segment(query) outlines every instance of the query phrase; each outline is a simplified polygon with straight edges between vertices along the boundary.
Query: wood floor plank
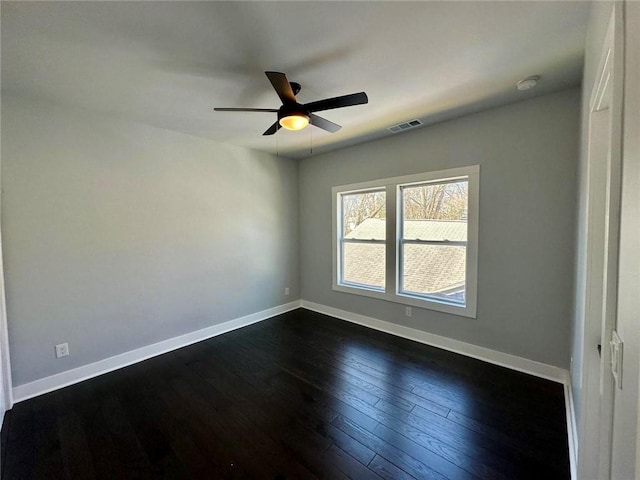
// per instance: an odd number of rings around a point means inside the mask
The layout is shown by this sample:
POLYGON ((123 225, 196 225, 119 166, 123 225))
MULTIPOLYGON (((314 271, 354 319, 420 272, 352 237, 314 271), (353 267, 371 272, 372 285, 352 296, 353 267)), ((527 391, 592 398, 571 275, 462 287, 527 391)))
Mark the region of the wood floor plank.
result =
POLYGON ((141 478, 150 478, 151 464, 135 433, 130 423, 119 397, 113 394, 106 397, 101 405, 103 417, 108 430, 111 436, 115 450, 124 471, 129 472, 135 472, 135 475, 141 478))
POLYGON ((80 417, 74 413, 68 413, 60 416, 58 422, 60 434, 61 452, 64 459, 63 464, 67 479, 80 480, 85 479, 90 480, 96 478, 93 466, 92 458, 89 450, 83 423, 80 417))
POLYGON ((371 432, 366 431, 342 417, 338 417, 333 423, 346 433, 376 452, 381 456, 416 478, 422 479, 445 480, 443 479, 456 480, 469 479, 474 477, 462 469, 433 453, 425 450, 419 458, 412 456, 371 432))
POLYGON ((2 434, 2 479, 107 479, 316 480, 320 479, 467 480, 570 480, 563 392, 560 385, 312 312, 299 309, 15 405, 8 414, 2 434))
MULTIPOLYGON (((484 480, 508 480, 509 477, 484 462, 466 454, 439 439, 439 432, 428 433, 408 425, 401 427, 396 430, 381 424, 375 429, 374 434, 414 457, 423 458, 428 455, 426 450, 442 458, 466 471, 471 476, 484 480)), ((486 459, 491 459, 491 455, 487 455, 486 459)))
MULTIPOLYGON (((254 387, 249 383, 234 377, 233 373, 217 364, 216 374, 206 369, 206 381, 205 385, 195 377, 191 380, 194 388, 200 392, 203 397, 215 396, 228 398, 232 406, 226 413, 228 420, 234 423, 229 428, 238 427, 242 430, 240 435, 247 435, 246 443, 258 450, 257 456, 264 456, 267 462, 273 466, 279 475, 291 478, 313 478, 312 474, 302 466, 309 463, 298 461, 287 451, 279 450, 274 441, 285 445, 289 450, 298 448, 299 438, 305 438, 303 444, 316 454, 329 448, 331 440, 319 435, 287 409, 274 409, 265 396, 254 395, 251 391, 254 387), (280 412, 279 416, 273 413, 280 412)), ((202 363, 197 363, 198 372, 202 372, 202 363)))
POLYGON ((38 419, 34 426, 34 449, 36 457, 34 468, 34 478, 53 478, 64 470, 64 465, 58 427, 58 409, 56 403, 51 401, 49 396, 44 396, 33 402, 33 416, 38 419))
POLYGON ((382 478, 386 480, 420 480, 404 471, 377 454, 369 464, 369 468, 382 478))
MULTIPOLYGON (((367 371, 369 378, 363 380, 374 384, 380 382, 372 379, 378 376, 390 382, 389 378, 402 378, 402 386, 397 381, 392 385, 381 386, 388 392, 390 391, 413 403, 423 403, 425 408, 430 408, 434 411, 439 411, 445 417, 449 409, 436 402, 440 401, 446 403, 448 407, 456 407, 467 404, 471 395, 466 392, 460 392, 450 388, 451 381, 447 378, 443 379, 437 376, 434 372, 424 371, 419 371, 401 364, 389 357, 382 355, 378 351, 374 352, 369 348, 358 347, 360 348, 352 348, 348 351, 341 351, 338 357, 334 356, 333 364, 342 363, 341 369, 345 369, 344 365, 358 365, 360 371, 367 371), (413 393, 414 389, 426 386, 429 386, 429 394, 420 396, 413 393), (439 383, 445 383, 444 387, 440 387, 439 383)), ((314 360, 321 356, 317 353, 314 360)), ((477 397, 472 399, 477 402, 477 397)))
POLYGON ((325 452, 324 456, 327 461, 337 466, 340 471, 346 474, 348 478, 362 480, 381 480, 380 476, 352 457, 334 444, 325 452))
POLYGON ((414 380, 420 381, 422 375, 429 375, 434 382, 439 380, 454 384, 461 381, 469 392, 478 387, 476 394, 482 394, 486 389, 487 383, 500 387, 509 387, 493 390, 492 399, 498 395, 508 398, 512 398, 512 393, 516 395, 518 406, 533 401, 539 411, 551 405, 550 411, 540 412, 543 418, 550 413, 557 414, 557 402, 534 401, 539 395, 526 396, 526 391, 537 392, 543 389, 546 393, 545 398, 563 399, 563 391, 558 385, 538 378, 531 379, 529 375, 481 362, 469 363, 467 358, 437 348, 425 346, 419 350, 407 348, 410 341, 397 337, 390 338, 387 334, 333 319, 326 321, 327 316, 317 314, 305 317, 312 322, 322 323, 322 328, 318 328, 318 335, 343 335, 351 329, 356 329, 368 340, 351 347, 350 353, 391 368, 400 368, 406 376, 413 376, 414 380))
POLYGON ((34 466, 34 459, 39 455, 43 455, 36 452, 35 433, 35 425, 39 419, 34 413, 34 402, 23 402, 14 406, 11 411, 11 418, 10 429, 7 435, 7 444, 3 450, 6 452, 4 458, 4 463, 1 468, 3 480, 16 479, 34 479, 36 472, 34 466))
MULTIPOLYGON (((138 435, 147 453, 156 463, 163 460, 167 457, 175 457, 175 463, 180 464, 180 469, 172 469, 172 474, 177 478, 205 478, 213 473, 216 469, 212 469, 205 455, 200 450, 187 430, 175 420, 173 416, 166 413, 171 410, 157 390, 157 386, 164 389, 165 385, 161 383, 155 383, 147 378, 138 388, 132 389, 127 397, 127 403, 144 406, 132 414, 138 435)), ((166 472, 167 468, 163 465, 162 470, 166 472)))
MULTIPOLYGON (((418 407, 409 416, 397 411, 394 416, 403 420, 401 432, 410 438, 417 438, 419 443, 425 443, 433 444, 429 437, 434 437, 464 454, 479 461, 483 461, 497 470, 508 473, 513 470, 512 460, 517 460, 518 468, 526 466, 528 471, 538 476, 543 475, 547 477, 557 465, 553 456, 547 454, 543 456, 531 455, 531 444, 522 443, 516 448, 504 437, 498 439, 487 435, 478 435, 477 432, 440 417, 418 407)), ((393 427, 394 423, 385 423, 393 427)))

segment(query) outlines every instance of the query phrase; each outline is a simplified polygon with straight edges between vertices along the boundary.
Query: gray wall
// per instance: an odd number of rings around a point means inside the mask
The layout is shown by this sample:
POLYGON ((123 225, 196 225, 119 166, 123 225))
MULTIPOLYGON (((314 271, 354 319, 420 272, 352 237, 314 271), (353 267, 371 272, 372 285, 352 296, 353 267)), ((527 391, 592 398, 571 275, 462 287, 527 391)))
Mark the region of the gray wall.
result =
POLYGON ((343 150, 303 160, 299 168, 301 268, 302 299, 399 324, 564 368, 568 368, 572 304, 576 183, 579 136, 580 90, 571 89, 343 150), (414 309, 412 318, 405 318, 403 305, 332 291, 331 248, 331 186, 474 164, 481 164, 480 183, 478 309, 477 320, 421 309, 414 309))
POLYGON ((299 299, 297 163, 274 156, 60 106, 2 96, 2 223, 12 370, 14 386, 205 327, 299 299), (69 342, 71 356, 55 360, 54 344, 69 342), (291 288, 290 297, 284 297, 284 286, 291 288))
POLYGON ((302 161, 299 166, 289 160, 70 108, 5 96, 2 100, 2 224, 13 381, 14 386, 299 298, 298 278, 301 274, 302 298, 562 367, 568 367, 571 302, 576 165, 578 138, 579 91, 573 89, 302 161), (407 320, 402 305, 331 291, 331 186, 470 164, 481 164, 479 286, 478 319, 470 319, 419 309, 407 320), (55 361, 52 346, 69 341, 71 356, 55 361), (298 221, 302 256, 298 266, 298 221), (289 298, 282 295, 285 285, 292 289, 289 298))

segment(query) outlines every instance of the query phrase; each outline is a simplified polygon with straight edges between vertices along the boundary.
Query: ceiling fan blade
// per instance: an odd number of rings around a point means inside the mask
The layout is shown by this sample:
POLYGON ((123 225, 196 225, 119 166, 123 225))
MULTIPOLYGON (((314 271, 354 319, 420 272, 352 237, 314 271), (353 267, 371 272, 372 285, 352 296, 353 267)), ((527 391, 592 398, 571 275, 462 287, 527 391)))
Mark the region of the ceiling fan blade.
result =
POLYGON ((280 128, 281 127, 278 121, 277 121, 267 129, 263 134, 264 135, 272 135, 276 133, 280 128))
POLYGON ((309 103, 303 105, 304 109, 310 112, 322 111, 332 109, 368 103, 368 98, 365 92, 356 93, 337 97, 330 98, 309 103))
POLYGON ((291 103, 296 103, 295 95, 287 78, 285 74, 280 72, 267 71, 265 73, 279 97, 284 104, 291 103))
POLYGON ((339 125, 316 115, 312 113, 309 114, 310 123, 315 126, 332 133, 339 131, 342 127, 339 125))
POLYGON ((249 108, 221 108, 217 107, 213 109, 215 111, 238 112, 262 112, 277 113, 279 109, 271 109, 249 108))

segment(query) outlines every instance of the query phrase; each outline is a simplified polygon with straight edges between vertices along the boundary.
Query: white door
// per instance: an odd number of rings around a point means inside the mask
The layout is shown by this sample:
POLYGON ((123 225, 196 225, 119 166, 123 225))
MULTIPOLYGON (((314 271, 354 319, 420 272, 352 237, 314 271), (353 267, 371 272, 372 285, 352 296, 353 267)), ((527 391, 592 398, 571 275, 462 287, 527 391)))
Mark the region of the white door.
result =
POLYGON ((588 120, 587 205, 587 257, 584 342, 583 351, 583 384, 585 401, 581 410, 581 433, 579 448, 578 478, 586 480, 607 480, 611 478, 611 458, 614 380, 611 370, 611 354, 609 345, 616 322, 618 246, 620 197, 620 121, 621 117, 620 98, 620 46, 618 37, 620 33, 620 10, 614 7, 602 51, 598 74, 590 99, 588 120))

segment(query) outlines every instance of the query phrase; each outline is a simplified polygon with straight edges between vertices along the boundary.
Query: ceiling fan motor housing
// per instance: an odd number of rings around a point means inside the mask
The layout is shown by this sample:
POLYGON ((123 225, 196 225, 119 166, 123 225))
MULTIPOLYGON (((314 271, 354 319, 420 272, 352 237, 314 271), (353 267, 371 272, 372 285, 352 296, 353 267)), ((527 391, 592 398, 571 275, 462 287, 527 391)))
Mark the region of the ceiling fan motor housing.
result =
POLYGON ((301 84, 296 82, 289 82, 290 85, 293 92, 294 96, 298 94, 301 90, 301 84))
POLYGON ((300 104, 290 104, 286 105, 282 105, 278 111, 277 115, 279 120, 285 117, 294 116, 300 116, 309 118, 309 112, 305 111, 300 104))

